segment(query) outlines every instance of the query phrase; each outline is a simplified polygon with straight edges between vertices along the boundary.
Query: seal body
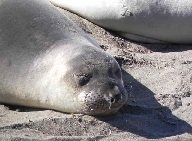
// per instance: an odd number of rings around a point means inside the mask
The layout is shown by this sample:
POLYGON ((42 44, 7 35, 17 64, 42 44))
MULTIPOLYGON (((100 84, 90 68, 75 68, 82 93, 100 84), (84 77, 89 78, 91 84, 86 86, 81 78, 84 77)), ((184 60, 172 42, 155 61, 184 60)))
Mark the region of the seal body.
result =
POLYGON ((191 29, 192 21, 192 1, 186 0, 96 0, 98 1, 82 0, 78 1, 74 0, 49 0, 55 5, 61 7, 76 13, 101 26, 111 30, 117 31, 117 33, 129 39, 141 42, 156 43, 183 43, 185 44, 192 43, 192 27, 191 29))
POLYGON ((102 115, 116 112, 126 101, 126 91, 123 84, 120 68, 115 59, 101 50, 95 41, 90 38, 82 31, 77 27, 66 17, 62 14, 51 4, 46 0, 0 0, 0 103, 4 103, 27 106, 50 109, 70 113, 79 113, 93 115, 102 115))

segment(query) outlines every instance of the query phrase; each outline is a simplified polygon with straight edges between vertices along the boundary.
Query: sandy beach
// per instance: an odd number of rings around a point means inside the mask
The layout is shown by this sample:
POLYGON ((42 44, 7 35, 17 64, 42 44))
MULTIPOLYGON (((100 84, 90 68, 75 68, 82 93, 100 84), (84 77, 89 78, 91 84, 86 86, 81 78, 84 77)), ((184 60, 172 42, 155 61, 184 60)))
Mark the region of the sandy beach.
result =
POLYGON ((64 14, 65 14, 98 42, 102 49, 114 56, 121 66, 123 71, 123 78, 128 94, 128 100, 125 106, 122 107, 119 112, 114 115, 103 117, 95 117, 77 114, 67 114, 45 109, 35 109, 27 107, 23 107, 0 104, 0 140, 18 140, 32 140, 36 141, 45 140, 55 141, 66 140, 76 141, 83 140, 92 141, 96 140, 105 141, 114 141, 149 140, 158 140, 169 141, 180 140, 185 141, 192 140, 192 45, 154 44, 148 44, 138 43, 124 39, 113 33, 95 25, 84 19, 76 15, 64 10, 57 8, 64 14))

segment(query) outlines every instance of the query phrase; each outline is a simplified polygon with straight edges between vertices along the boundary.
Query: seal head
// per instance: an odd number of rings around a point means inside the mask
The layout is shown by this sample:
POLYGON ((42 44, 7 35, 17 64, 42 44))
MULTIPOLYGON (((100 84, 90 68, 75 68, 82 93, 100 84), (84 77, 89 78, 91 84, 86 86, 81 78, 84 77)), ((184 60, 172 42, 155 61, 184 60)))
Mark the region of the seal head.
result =
MULTIPOLYGON (((115 59, 98 49, 93 47, 83 47, 84 51, 83 55, 77 56, 73 59, 71 59, 68 63, 71 67, 65 74, 63 78, 63 85, 67 86, 67 88, 75 98, 76 96, 74 107, 76 107, 72 113, 80 113, 92 115, 103 115, 113 113, 117 111, 126 102, 127 96, 122 79, 121 69, 115 59)), ((82 46, 81 49, 82 51, 82 46)))

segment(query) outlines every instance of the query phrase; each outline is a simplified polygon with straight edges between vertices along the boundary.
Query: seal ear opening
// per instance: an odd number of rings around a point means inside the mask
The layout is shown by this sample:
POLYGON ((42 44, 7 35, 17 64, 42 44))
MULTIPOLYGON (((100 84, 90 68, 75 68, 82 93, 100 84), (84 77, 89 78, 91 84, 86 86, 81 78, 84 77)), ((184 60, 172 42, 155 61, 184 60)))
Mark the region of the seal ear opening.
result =
POLYGON ((114 76, 121 77, 122 76, 121 71, 121 69, 119 68, 117 69, 116 69, 114 73, 116 75, 114 76))

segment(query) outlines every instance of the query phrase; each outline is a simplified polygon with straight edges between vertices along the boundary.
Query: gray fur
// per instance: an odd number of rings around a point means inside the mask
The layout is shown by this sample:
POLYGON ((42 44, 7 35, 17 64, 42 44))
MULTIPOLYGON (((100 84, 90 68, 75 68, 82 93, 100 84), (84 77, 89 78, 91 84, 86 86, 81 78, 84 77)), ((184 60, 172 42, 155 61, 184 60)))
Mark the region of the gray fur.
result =
POLYGON ((28 106, 51 109, 69 113, 80 113, 93 115, 102 114, 108 114, 116 112, 126 101, 126 92, 124 88, 121 76, 121 71, 115 59, 101 50, 95 41, 90 38, 52 5, 46 0, 0 0, 0 102, 4 103, 28 106), (115 74, 118 70, 118 74, 115 74))

